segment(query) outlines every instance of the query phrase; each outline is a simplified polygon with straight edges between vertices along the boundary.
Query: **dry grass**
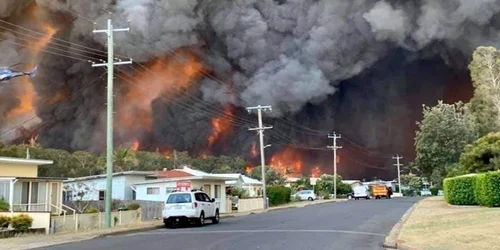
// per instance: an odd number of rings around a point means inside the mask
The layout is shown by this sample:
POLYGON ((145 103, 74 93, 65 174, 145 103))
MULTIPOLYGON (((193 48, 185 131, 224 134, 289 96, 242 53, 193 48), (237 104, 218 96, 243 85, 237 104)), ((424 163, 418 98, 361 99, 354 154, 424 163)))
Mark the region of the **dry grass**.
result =
POLYGON ((398 238, 404 241, 406 245, 423 250, 452 250, 500 249, 500 208, 466 207, 455 207, 450 206, 444 201, 442 197, 434 197, 423 200, 419 203, 403 227, 398 238))

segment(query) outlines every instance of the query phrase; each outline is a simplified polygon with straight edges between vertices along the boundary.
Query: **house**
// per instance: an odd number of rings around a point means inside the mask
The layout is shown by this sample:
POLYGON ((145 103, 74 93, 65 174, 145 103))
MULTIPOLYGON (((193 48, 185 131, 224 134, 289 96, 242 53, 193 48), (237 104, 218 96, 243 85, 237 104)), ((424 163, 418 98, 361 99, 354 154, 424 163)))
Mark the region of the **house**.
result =
MULTIPOLYGON (((102 175, 97 175, 74 178, 71 178, 63 182, 64 196, 64 201, 73 200, 81 200, 85 201, 96 200, 104 200, 106 191, 106 174, 100 174, 102 175)), ((153 171, 127 171, 125 172, 117 172, 112 174, 112 199, 127 200, 135 200, 136 196, 135 191, 132 189, 132 185, 139 182, 143 182, 149 179, 155 179, 153 171)))
POLYGON ((10 205, 10 212, 50 212, 55 214, 59 214, 64 211, 62 203, 62 183, 65 178, 47 177, 38 177, 38 167, 42 165, 51 165, 54 161, 48 160, 29 159, 6 157, 0 157, 0 197, 3 197, 10 205))
POLYGON ((261 181, 248 177, 242 174, 234 173, 230 174, 213 174, 219 176, 223 176, 231 178, 234 178, 234 180, 230 180, 225 182, 226 183, 226 187, 236 187, 244 189, 249 197, 257 197, 263 195, 261 194, 263 186, 261 181))
POLYGON ((158 179, 135 183, 132 187, 136 192, 136 200, 165 201, 168 194, 174 191, 188 191, 194 189, 201 189, 211 197, 215 199, 219 204, 221 214, 226 212, 226 195, 225 191, 226 187, 226 181, 236 180, 236 178, 218 175, 219 174, 210 174, 184 166, 182 169, 177 169, 166 171, 159 171, 155 173, 158 179))
POLYGON ((361 181, 359 180, 342 180, 341 182, 345 184, 347 184, 351 186, 352 188, 356 188, 355 187, 363 185, 361 181))

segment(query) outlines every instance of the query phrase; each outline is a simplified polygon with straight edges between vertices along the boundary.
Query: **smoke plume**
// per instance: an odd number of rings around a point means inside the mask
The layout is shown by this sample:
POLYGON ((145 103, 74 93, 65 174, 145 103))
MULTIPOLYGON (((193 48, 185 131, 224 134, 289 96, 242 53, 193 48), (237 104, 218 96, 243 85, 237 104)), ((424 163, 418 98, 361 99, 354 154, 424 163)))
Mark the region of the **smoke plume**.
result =
MULTIPOLYGON (((36 122, 22 125, 27 129, 35 128, 43 145, 71 150, 86 149, 98 152, 104 148, 105 84, 101 77, 104 70, 91 67, 87 60, 105 59, 106 35, 92 33, 92 29, 106 29, 107 18, 112 18, 115 28, 130 27, 132 31, 115 33, 115 53, 120 59, 134 58, 135 66, 118 66, 116 82, 117 143, 141 142, 140 148, 151 150, 164 147, 212 153, 247 154, 255 137, 246 130, 248 123, 256 119, 243 111, 245 106, 273 105, 273 112, 266 114, 268 122, 282 127, 282 133, 313 146, 324 147, 324 142, 300 132, 298 128, 279 124, 279 118, 285 118, 322 131, 343 127, 364 147, 381 150, 394 150, 412 144, 409 133, 419 115, 418 105, 444 97, 447 87, 464 71, 455 67, 466 63, 473 49, 479 45, 497 45, 500 24, 500 0, 445 0, 441 1, 365 0, 350 1, 336 0, 303 1, 299 0, 101 0, 79 1, 27 0, 5 1, 0 2, 0 19, 46 34, 48 26, 58 31, 53 36, 70 42, 63 51, 52 50, 50 43, 36 51, 27 48, 41 36, 4 23, 0 23, 0 64, 10 65, 22 60, 35 61, 40 65, 40 74, 25 87, 18 78, 0 89, 2 97, 0 127, 4 132, 27 117, 17 115, 30 99, 32 108, 25 111, 37 117, 36 122), (222 137, 216 132, 214 119, 229 120, 234 126, 222 137), (403 125, 389 129, 384 125, 396 115, 404 119, 403 125), (417 70, 431 72, 431 68, 441 69, 432 76, 419 74, 417 70), (223 114, 222 110, 229 105, 236 107, 231 114, 223 114), (207 150, 207 139, 211 135, 217 142, 207 150), (70 55, 81 59, 62 57, 58 54, 70 55)), ((6 141, 20 135, 10 132, 0 136, 6 141)))

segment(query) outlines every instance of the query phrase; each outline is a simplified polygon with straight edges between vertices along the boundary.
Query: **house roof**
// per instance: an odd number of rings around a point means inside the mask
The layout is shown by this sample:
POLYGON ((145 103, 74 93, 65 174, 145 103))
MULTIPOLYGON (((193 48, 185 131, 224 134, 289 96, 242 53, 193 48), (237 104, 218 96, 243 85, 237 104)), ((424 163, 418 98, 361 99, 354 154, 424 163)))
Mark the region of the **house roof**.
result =
MULTIPOLYGON (((154 172, 150 171, 126 171, 124 172, 119 172, 113 173, 113 177, 120 176, 149 176, 154 174, 154 172)), ((70 182, 88 180, 103 178, 106 178, 107 175, 105 174, 101 174, 99 175, 86 176, 82 177, 70 178, 66 181, 64 182, 70 182)))
POLYGON ((354 183, 361 183, 361 181, 359 180, 342 180, 342 183, 349 184, 350 185, 354 183))
POLYGON ((201 171, 193 169, 185 165, 182 169, 176 169, 168 171, 160 171, 156 172, 157 176, 160 178, 156 180, 152 180, 141 182, 136 183, 136 185, 167 182, 187 180, 218 180, 225 181, 238 179, 240 175, 234 176, 231 174, 228 175, 224 174, 211 174, 201 171))
MULTIPOLYGON (((236 179, 241 178, 244 184, 257 185, 262 185, 262 182, 258 180, 248 177, 242 174, 234 173, 230 173, 232 174, 213 174, 213 175, 230 177, 236 179)), ((230 184, 231 185, 236 183, 236 180, 231 180, 233 181, 227 181, 226 184, 230 184)))
POLYGON ((7 157, 6 157, 0 157, 0 163, 5 164, 9 164, 24 165, 28 164, 29 165, 38 165, 36 166, 43 165, 48 165, 53 164, 53 161, 51 160, 30 159, 21 158, 7 157))
POLYGON ((177 181, 181 181, 200 180, 217 180, 222 181, 233 180, 232 178, 216 176, 206 175, 208 176, 192 176, 173 178, 163 178, 152 180, 141 182, 136 183, 133 185, 143 185, 157 183, 172 182, 177 181))

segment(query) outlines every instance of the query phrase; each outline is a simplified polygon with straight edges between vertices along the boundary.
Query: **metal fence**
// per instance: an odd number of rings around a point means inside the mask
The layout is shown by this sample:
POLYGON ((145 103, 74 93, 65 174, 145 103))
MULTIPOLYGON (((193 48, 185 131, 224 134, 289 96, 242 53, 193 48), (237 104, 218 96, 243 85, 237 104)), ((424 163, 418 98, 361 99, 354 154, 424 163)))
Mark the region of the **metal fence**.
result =
MULTIPOLYGON (((112 206, 112 210, 115 211, 122 207, 125 207, 130 204, 135 203, 139 204, 141 209, 141 216, 142 221, 147 221, 151 220, 160 219, 162 215, 162 211, 165 203, 158 201, 154 201, 132 200, 113 200, 112 206)), ((68 206, 78 211, 82 210, 84 208, 88 209, 93 207, 103 213, 105 209, 105 203, 102 199, 98 201, 64 201, 63 204, 68 206)))

